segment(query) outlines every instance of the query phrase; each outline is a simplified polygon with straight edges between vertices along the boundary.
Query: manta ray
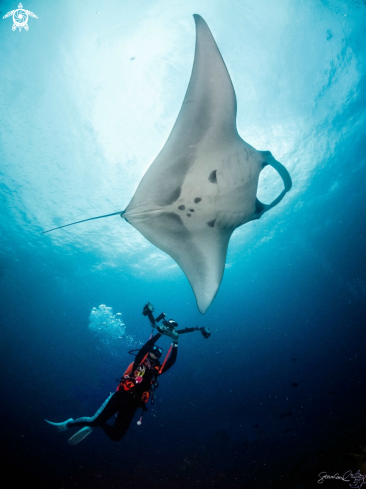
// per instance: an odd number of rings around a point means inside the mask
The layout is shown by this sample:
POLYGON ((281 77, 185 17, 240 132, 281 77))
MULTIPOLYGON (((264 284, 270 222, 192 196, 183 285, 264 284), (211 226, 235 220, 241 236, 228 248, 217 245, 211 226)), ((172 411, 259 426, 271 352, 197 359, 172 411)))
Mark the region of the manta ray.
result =
POLYGON ((226 66, 210 30, 203 18, 195 13, 196 35, 195 56, 190 81, 178 117, 164 146, 143 177, 126 210, 87 219, 46 231, 51 231, 78 223, 119 214, 149 241, 172 257, 184 272, 193 290, 199 311, 204 314, 212 303, 218 291, 223 275, 229 240, 235 229, 248 222, 257 219, 280 202, 292 186, 291 178, 285 167, 275 159, 269 151, 258 151, 243 140, 238 133, 236 125, 237 108, 235 91, 226 66), (256 196, 260 171, 268 164, 280 174, 285 188, 274 201, 267 205, 259 201, 256 196))

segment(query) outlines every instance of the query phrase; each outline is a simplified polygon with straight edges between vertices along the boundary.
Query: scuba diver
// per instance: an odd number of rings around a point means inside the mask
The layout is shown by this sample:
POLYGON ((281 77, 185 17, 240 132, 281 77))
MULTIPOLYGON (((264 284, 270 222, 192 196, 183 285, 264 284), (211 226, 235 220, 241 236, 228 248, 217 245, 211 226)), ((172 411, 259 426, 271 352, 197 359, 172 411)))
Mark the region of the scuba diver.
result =
MULTIPOLYGON (((120 381, 115 392, 108 397, 93 417, 83 417, 75 419, 71 418, 61 423, 56 423, 44 420, 48 423, 57 427, 60 432, 73 427, 83 427, 68 440, 69 444, 74 445, 83 440, 94 428, 99 427, 114 441, 120 441, 127 431, 138 408, 142 408, 142 412, 147 411, 146 404, 150 398, 153 404, 154 391, 159 385, 157 381, 158 377, 169 370, 175 362, 177 357, 179 334, 200 330, 205 339, 210 336, 209 328, 187 328, 176 332, 175 327, 179 325, 173 320, 165 321, 165 312, 155 319, 152 314, 154 310, 152 304, 148 303, 143 308, 143 315, 148 316, 153 328, 157 328, 158 333, 151 337, 137 353, 134 361, 128 367, 120 381), (154 344, 163 334, 172 338, 172 344, 165 359, 161 365, 162 349, 154 344), (117 415, 113 426, 106 421, 114 415, 117 415), (155 324, 163 319, 162 327, 155 324)), ((142 415, 137 424, 141 425, 142 415)))

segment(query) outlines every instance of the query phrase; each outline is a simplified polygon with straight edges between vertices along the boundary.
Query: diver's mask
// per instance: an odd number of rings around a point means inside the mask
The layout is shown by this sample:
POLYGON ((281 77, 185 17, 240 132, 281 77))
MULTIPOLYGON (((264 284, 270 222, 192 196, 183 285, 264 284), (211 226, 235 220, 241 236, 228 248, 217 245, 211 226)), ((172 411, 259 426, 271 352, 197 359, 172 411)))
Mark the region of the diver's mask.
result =
POLYGON ((158 358, 156 359, 160 359, 162 355, 163 351, 162 348, 158 347, 159 346, 154 345, 152 349, 149 353, 155 354, 154 355, 158 358))

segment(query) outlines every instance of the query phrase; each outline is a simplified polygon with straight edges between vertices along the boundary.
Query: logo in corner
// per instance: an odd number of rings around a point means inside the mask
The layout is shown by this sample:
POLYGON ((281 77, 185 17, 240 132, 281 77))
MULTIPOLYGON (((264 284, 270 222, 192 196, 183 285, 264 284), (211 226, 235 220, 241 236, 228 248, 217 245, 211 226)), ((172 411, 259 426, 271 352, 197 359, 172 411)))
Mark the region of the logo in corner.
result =
POLYGON ((15 31, 18 27, 20 32, 23 27, 27 32, 29 30, 28 21, 28 17, 30 16, 35 18, 38 19, 38 18, 33 12, 23 9, 23 5, 19 2, 18 9, 8 12, 5 16, 4 14, 3 19, 7 18, 11 16, 13 17, 13 21, 12 30, 15 31))

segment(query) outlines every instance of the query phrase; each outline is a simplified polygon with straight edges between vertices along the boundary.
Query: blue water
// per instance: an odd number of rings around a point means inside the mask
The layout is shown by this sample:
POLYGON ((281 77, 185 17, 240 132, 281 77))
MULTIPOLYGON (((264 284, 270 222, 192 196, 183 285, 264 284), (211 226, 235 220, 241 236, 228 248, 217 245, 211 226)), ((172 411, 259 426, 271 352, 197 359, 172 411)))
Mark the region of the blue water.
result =
MULTIPOLYGON (((45 488, 131 488, 144 487, 293 488, 316 487, 319 472, 365 471, 365 425, 366 201, 366 75, 365 1, 273 1, 161 0, 47 3, 33 0, 23 5, 39 18, 28 18, 29 31, 12 31, 12 18, 1 19, 18 5, 8 0, 0 2, 0 103, 1 237, 0 260, 1 310, 1 473, 26 486, 45 488), (238 102, 238 132, 257 149, 268 150, 290 170, 294 186, 282 202, 262 218, 237 229, 230 242, 224 279, 214 303, 204 317, 198 312, 190 285, 173 260, 155 248, 118 216, 41 236, 41 231, 72 221, 125 209, 144 173, 165 142, 177 116, 189 80, 194 50, 194 13, 199 13, 209 24, 233 80, 238 102), (183 326, 209 326, 213 334, 206 341, 199 333, 181 336, 177 364, 161 379, 156 401, 139 428, 134 421, 125 438, 116 445, 97 429, 75 448, 67 444, 68 433, 57 433, 42 420, 62 421, 70 417, 92 416, 109 394, 131 360, 127 351, 144 343, 150 335, 149 322, 140 313, 148 300, 183 326), (93 328, 89 315, 103 303, 121 315, 121 335, 93 328)), ((282 187, 270 170, 260 179, 259 198, 269 203, 282 187)), ((348 487, 348 482, 332 480, 326 487, 348 487)), ((166 353, 170 342, 164 338, 159 342, 166 353)))

